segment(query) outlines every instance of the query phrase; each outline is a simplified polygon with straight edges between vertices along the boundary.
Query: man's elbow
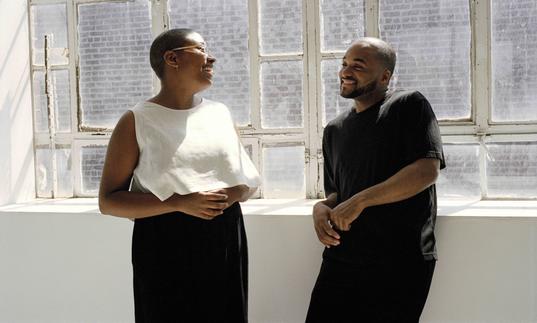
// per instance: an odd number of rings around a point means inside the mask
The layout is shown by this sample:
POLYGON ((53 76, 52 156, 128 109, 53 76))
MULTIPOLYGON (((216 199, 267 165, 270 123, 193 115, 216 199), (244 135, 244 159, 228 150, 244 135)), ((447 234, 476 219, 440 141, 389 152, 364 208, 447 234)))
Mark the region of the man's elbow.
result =
POLYGON ((440 174, 440 161, 437 159, 426 159, 424 161, 425 163, 424 167, 420 168, 422 169, 422 173, 423 179, 428 185, 429 186, 435 184, 440 174))

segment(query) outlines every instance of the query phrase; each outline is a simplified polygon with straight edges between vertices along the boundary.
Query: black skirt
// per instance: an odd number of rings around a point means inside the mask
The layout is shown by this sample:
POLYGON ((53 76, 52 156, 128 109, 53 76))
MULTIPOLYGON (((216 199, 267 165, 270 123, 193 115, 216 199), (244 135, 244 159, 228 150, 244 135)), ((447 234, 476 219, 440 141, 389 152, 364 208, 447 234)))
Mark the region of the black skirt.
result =
POLYGON ((205 220, 178 212, 135 220, 132 244, 132 258, 134 283, 135 319, 137 323, 180 322, 229 322, 236 323, 247 322, 247 304, 248 272, 247 244, 241 208, 236 202, 213 220, 205 220))

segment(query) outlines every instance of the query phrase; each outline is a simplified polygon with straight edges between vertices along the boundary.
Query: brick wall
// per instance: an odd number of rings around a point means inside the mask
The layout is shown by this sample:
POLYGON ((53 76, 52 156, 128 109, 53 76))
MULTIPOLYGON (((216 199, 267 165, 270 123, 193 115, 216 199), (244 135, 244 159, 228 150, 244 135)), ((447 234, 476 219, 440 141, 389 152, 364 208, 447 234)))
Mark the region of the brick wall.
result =
POLYGON ((459 118, 470 117, 470 41, 469 2, 465 0, 415 0, 411 1, 389 0, 380 0, 380 23, 381 37, 388 42, 396 49, 398 61, 395 74, 392 80, 392 86, 400 88, 420 90, 429 100, 438 118, 459 118))
POLYGON ((444 146, 445 160, 447 167, 441 171, 440 175, 437 182, 437 186, 438 196, 442 198, 480 198, 481 194, 480 184, 479 161, 479 146, 474 144, 469 144, 465 145, 459 144, 449 144, 444 146))
POLYGON ((138 102, 152 96, 152 72, 149 62, 149 50, 152 39, 150 20, 150 9, 149 2, 144 0, 137 0, 132 2, 91 4, 79 5, 79 35, 80 73, 81 121, 83 125, 112 128, 123 113, 138 102))
POLYGON ((488 145, 489 153, 487 160, 487 170, 489 195, 494 196, 501 196, 510 195, 522 197, 537 197, 537 144, 528 142, 520 143, 492 144, 488 145))
POLYGON ((282 53, 291 52, 303 52, 302 27, 302 0, 266 0, 260 2, 260 50, 262 54, 282 53))
POLYGON ((247 125, 250 121, 250 87, 248 41, 248 9, 246 0, 206 1, 182 0, 169 0, 170 12, 170 22, 171 28, 191 28, 199 32, 207 42, 210 53, 217 59, 215 66, 215 74, 212 87, 202 93, 204 97, 225 103, 230 109, 237 125, 247 125))
POLYGON ((337 0, 320 0, 321 26, 321 46, 323 51, 336 50, 344 50, 349 46, 351 42, 364 35, 364 0, 345 1, 337 0))
MULTIPOLYGON (((44 34, 53 34, 52 43, 48 46, 59 48, 67 48, 67 22, 65 4, 53 4, 51 5, 40 5, 32 6, 31 13, 31 32, 33 52, 33 63, 37 65, 44 65, 44 34)), ((53 58, 48 62, 51 64, 55 64, 59 63, 66 64, 67 60, 65 56, 57 59, 53 58)))
POLYGON ((493 107, 492 114, 493 120, 501 121, 522 120, 520 121, 537 120, 537 68, 537 0, 493 0, 492 5, 492 71, 493 107))
POLYGON ((261 88, 262 124, 264 128, 299 127, 303 127, 303 114, 304 108, 302 91, 303 65, 302 60, 298 61, 290 61, 263 63, 261 66, 261 88))
POLYGON ((85 194, 93 194, 97 195, 99 187, 107 147, 99 145, 93 145, 91 146, 87 146, 82 148, 81 153, 81 162, 82 184, 82 189, 85 194))
POLYGON ((292 146, 290 147, 267 147, 263 149, 263 177, 264 197, 273 198, 305 198, 305 183, 304 185, 305 171, 304 146, 292 146))

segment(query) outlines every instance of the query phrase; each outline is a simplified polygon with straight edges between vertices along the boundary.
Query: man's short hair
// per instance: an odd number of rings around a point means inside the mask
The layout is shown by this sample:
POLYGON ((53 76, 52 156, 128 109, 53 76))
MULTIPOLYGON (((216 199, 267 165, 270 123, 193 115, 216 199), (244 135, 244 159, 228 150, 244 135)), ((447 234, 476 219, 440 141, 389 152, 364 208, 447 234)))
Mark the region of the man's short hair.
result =
POLYGON ((160 34, 153 40, 150 50, 150 64, 153 70, 159 79, 162 79, 164 75, 164 53, 169 50, 179 47, 184 46, 186 38, 191 34, 196 32, 194 30, 187 28, 179 28, 177 29, 171 29, 160 34))
POLYGON ((372 37, 365 37, 360 39, 352 44, 364 44, 375 49, 377 54, 377 57, 381 62, 390 72, 393 75, 396 63, 396 53, 394 49, 390 45, 384 41, 380 39, 372 37))

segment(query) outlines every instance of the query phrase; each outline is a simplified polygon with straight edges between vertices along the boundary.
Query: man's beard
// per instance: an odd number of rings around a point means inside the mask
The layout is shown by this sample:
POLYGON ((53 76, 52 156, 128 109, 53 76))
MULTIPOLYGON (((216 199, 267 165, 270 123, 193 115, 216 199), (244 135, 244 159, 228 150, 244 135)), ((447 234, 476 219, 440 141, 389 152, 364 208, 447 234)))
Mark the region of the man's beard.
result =
POLYGON ((377 88, 377 82, 376 80, 372 80, 371 82, 363 86, 355 88, 352 92, 348 93, 343 93, 342 89, 340 90, 340 94, 342 97, 351 99, 355 98, 374 92, 377 88))

